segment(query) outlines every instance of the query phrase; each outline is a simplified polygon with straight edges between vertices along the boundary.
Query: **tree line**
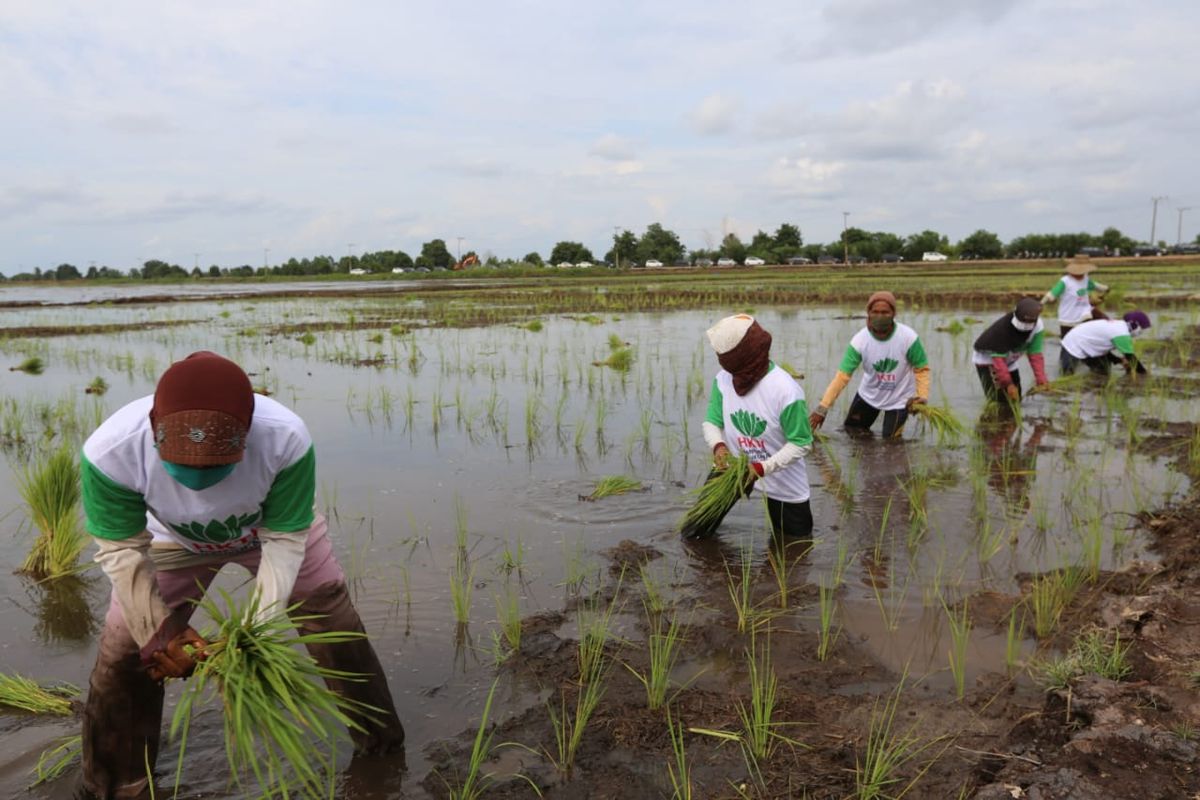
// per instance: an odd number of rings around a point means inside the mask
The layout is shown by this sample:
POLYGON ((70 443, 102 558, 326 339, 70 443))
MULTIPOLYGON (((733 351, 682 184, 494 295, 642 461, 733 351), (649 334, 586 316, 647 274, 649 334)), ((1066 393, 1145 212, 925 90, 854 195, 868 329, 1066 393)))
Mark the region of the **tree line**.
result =
MULTIPOLYGON (((900 257, 907 261, 919 261, 926 252, 939 252, 953 259, 980 259, 1066 257, 1089 248, 1113 255, 1130 254, 1139 243, 1111 226, 1098 235, 1086 233, 1025 234, 1005 243, 995 233, 981 229, 954 243, 933 229, 902 236, 888 232, 848 227, 837 240, 827 243, 804 243, 799 226, 783 222, 774 233, 758 230, 746 243, 735 233, 726 234, 716 249, 687 249, 677 234, 656 221, 639 236, 627 228, 614 234, 609 248, 599 261, 585 244, 572 241, 557 241, 546 259, 534 251, 518 259, 501 258, 489 252, 479 256, 473 250, 461 255, 477 257, 483 266, 498 267, 601 263, 616 267, 640 266, 652 260, 671 265, 726 258, 740 263, 753 256, 775 265, 801 256, 815 262, 823 256, 858 258, 873 262, 900 257)), ((424 243, 415 258, 402 250, 383 250, 335 258, 329 254, 290 260, 274 265, 222 267, 215 265, 190 269, 154 258, 127 272, 107 266, 90 266, 85 272, 68 262, 51 269, 36 268, 1 280, 56 280, 210 278, 243 277, 272 275, 300 277, 350 273, 351 269, 374 273, 388 273, 398 269, 448 269, 457 262, 441 238, 424 243)))

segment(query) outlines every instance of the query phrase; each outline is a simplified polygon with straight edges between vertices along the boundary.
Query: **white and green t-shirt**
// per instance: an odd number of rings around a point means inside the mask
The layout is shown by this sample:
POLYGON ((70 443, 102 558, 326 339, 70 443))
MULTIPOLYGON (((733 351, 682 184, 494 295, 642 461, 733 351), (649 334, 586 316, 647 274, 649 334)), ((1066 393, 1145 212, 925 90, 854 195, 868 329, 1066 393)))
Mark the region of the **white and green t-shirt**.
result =
MULTIPOLYGON (((764 462, 789 442, 801 447, 811 446, 813 439, 804 392, 792 377, 773 364, 764 377, 745 395, 739 396, 734 389, 732 376, 727 370, 721 370, 714 380, 706 417, 706 421, 722 429, 725 443, 734 454, 747 454, 752 461, 764 462)), ((805 461, 801 458, 787 466, 756 481, 755 486, 773 499, 785 502, 803 502, 809 500, 810 494, 805 461)))
POLYGON ((1077 277, 1065 274, 1049 292, 1058 299, 1058 320, 1060 324, 1074 325, 1092 318, 1092 305, 1089 298, 1089 293, 1099 288, 1089 276, 1077 277))
POLYGON ((884 411, 903 408, 915 394, 915 378, 912 369, 928 365, 926 354, 916 332, 907 325, 896 323, 892 334, 885 340, 879 340, 865 327, 853 336, 838 369, 848 375, 861 365, 864 373, 857 390, 862 399, 873 407, 884 411))
POLYGON ((264 396, 257 395, 243 460, 221 482, 198 492, 175 481, 164 468, 155 446, 149 419, 153 396, 137 399, 117 411, 90 436, 83 446, 81 461, 82 494, 88 533, 100 538, 120 540, 148 530, 156 542, 174 542, 194 552, 236 552, 255 545, 257 527, 286 533, 306 530, 314 520, 315 458, 311 437, 303 421, 286 407, 264 396))
POLYGON ((1027 339, 1023 345, 1007 353, 997 352, 984 352, 977 350, 973 350, 972 363, 977 366, 990 366, 993 358, 998 357, 1004 358, 1006 365, 1010 368, 1017 363, 1022 355, 1031 355, 1044 353, 1044 324, 1041 318, 1039 317, 1033 330, 1029 332, 1027 339))
POLYGON ((1134 354, 1133 343, 1128 324, 1123 320, 1090 320, 1072 328, 1062 340, 1062 347, 1071 355, 1078 359, 1102 356, 1110 352, 1118 356, 1129 356, 1134 354))

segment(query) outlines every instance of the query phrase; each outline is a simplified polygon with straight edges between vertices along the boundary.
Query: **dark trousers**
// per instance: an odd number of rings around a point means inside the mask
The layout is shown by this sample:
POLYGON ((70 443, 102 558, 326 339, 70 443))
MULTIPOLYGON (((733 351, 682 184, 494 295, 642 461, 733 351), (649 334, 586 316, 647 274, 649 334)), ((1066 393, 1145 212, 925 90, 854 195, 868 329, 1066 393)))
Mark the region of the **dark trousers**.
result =
MULTIPOLYGON (((808 500, 798 503, 785 502, 767 497, 767 511, 775 538, 811 538, 814 526, 810 503, 808 500)), ((701 526, 686 522, 681 532, 683 537, 689 539, 699 539, 708 538, 714 535, 725 517, 736 504, 736 500, 708 525, 701 526)), ((714 469, 708 475, 706 482, 721 474, 714 469)))
MULTIPOLYGON (((880 414, 881 410, 870 405, 856 393, 844 422, 844 427, 848 429, 865 431, 871 428, 880 414)), ((901 435, 909 413, 906 408, 882 411, 884 418, 882 432, 883 438, 891 438, 901 435)))
MULTIPOLYGON (((1007 400, 1006 396, 1001 390, 996 380, 994 372, 990 366, 982 365, 977 365, 977 374, 986 397, 989 401, 996 402, 1007 400)), ((1017 387, 1019 396, 1023 395, 1021 384, 1020 371, 1011 368, 1010 373, 1013 384, 1017 387)))
MULTIPOLYGON (((1083 362, 1093 374, 1107 376, 1111 374, 1111 369, 1114 364, 1122 364, 1121 359, 1111 353, 1107 353, 1101 356, 1089 357, 1084 358, 1083 362)), ((1129 360, 1138 374, 1146 374, 1147 370, 1144 366, 1135 356, 1130 356, 1129 360)))
POLYGON ((1075 326, 1060 324, 1060 357, 1059 361, 1060 367, 1060 375, 1069 375, 1073 373, 1077 365, 1079 360, 1070 354, 1061 344, 1061 340, 1065 338, 1067 333, 1075 326))

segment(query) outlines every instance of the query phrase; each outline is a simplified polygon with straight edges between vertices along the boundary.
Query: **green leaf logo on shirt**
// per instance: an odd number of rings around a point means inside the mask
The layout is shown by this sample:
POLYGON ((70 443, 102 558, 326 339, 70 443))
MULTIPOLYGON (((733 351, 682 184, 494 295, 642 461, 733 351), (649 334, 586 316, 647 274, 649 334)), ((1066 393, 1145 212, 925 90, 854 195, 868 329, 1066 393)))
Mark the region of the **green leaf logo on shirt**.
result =
POLYGON ((744 435, 752 438, 760 436, 766 429, 768 423, 751 412, 742 409, 732 413, 730 418, 735 428, 744 435))
POLYGON ((873 363, 872 366, 873 370, 877 373, 889 373, 894 371, 900 363, 896 360, 891 358, 884 358, 873 363))
POLYGON ((171 523, 171 527, 182 536, 194 541, 212 544, 219 544, 239 538, 242 534, 243 528, 255 522, 259 516, 259 512, 255 511, 241 516, 231 515, 225 521, 213 520, 205 524, 194 522, 182 524, 171 523))

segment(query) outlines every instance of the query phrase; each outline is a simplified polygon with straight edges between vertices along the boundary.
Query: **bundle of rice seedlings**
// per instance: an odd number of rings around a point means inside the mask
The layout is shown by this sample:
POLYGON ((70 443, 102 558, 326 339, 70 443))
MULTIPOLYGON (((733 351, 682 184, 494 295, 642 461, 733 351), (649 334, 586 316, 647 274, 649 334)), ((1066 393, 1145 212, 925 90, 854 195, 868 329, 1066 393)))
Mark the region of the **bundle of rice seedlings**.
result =
POLYGON ((940 406, 934 406, 927 403, 918 403, 911 408, 911 413, 929 426, 936 434, 939 442, 957 440, 965 431, 965 426, 948 408, 940 406))
POLYGON ((806 377, 803 372, 798 370, 791 363, 784 361, 777 361, 775 364, 788 374, 794 379, 798 380, 802 380, 806 377))
POLYGON ((73 451, 64 446, 51 453, 46 459, 25 467, 18 475, 19 491, 27 505, 31 519, 39 533, 20 571, 41 580, 58 578, 75 574, 86 567, 79 563, 79 557, 87 543, 88 538, 82 530, 78 510, 80 498, 79 472, 73 451))
POLYGON ((78 687, 68 684, 52 687, 45 687, 32 680, 16 674, 10 675, 0 673, 0 705, 33 713, 65 716, 73 713, 70 698, 77 696, 79 692, 78 687))
POLYGON ((1059 377, 1042 386, 1033 386, 1026 394, 1061 394, 1073 392, 1079 389, 1087 379, 1088 375, 1084 373, 1076 373, 1059 377))
POLYGON ((295 645, 343 643, 366 635, 354 632, 297 633, 295 626, 317 617, 276 615, 265 621, 256 621, 257 600, 240 605, 222 590, 223 608, 207 596, 199 605, 216 622, 216 629, 202 634, 209 643, 176 708, 169 733, 181 740, 177 775, 181 771, 193 708, 207 697, 219 698, 224 708, 224 741, 228 763, 235 781, 250 771, 266 796, 289 796, 292 788, 304 797, 322 797, 328 794, 328 778, 321 774, 322 766, 333 761, 322 749, 327 744, 331 753, 338 739, 347 737, 346 728, 363 729, 358 721, 379 710, 344 697, 325 686, 324 679, 356 680, 362 676, 322 667, 295 645))
POLYGON ((751 470, 749 457, 745 455, 730 456, 727 468, 714 476, 698 489, 691 491, 696 500, 678 524, 680 530, 691 528, 703 530, 719 522, 738 500, 746 495, 746 487, 751 470))
POLYGON ((90 394, 94 394, 100 396, 104 395, 110 387, 103 377, 96 377, 85 388, 85 393, 90 394))
POLYGON ((29 357, 16 366, 9 368, 9 371, 20 371, 34 375, 40 375, 44 370, 44 361, 39 357, 29 357))
POLYGON ((582 500, 593 501, 609 496, 640 490, 644 487, 642 482, 634 478, 623 476, 606 476, 597 483, 593 492, 589 495, 581 496, 582 500))
POLYGON ((82 739, 81 734, 60 738, 56 745, 42 752, 34 769, 35 781, 29 785, 31 789, 59 778, 74 762, 80 758, 82 750, 82 739))
POLYGON ((593 362, 593 366, 607 366, 621 372, 626 372, 631 368, 633 360, 633 352, 631 348, 625 347, 620 349, 614 350, 608 358, 602 361, 593 362))

